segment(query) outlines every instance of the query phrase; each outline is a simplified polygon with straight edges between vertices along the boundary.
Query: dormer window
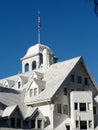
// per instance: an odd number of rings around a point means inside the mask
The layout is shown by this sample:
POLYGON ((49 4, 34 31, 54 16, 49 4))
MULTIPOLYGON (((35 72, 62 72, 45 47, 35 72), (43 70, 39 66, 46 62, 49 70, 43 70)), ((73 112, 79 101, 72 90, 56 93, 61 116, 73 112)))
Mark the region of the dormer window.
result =
POLYGON ((21 84, 20 80, 18 83, 18 88, 20 88, 21 84))
POLYGON ((37 96, 37 88, 34 88, 34 96, 37 96))
POLYGON ((29 95, 30 97, 37 96, 37 88, 33 88, 35 89, 30 89, 29 91, 29 95))
POLYGON ((33 89, 30 89, 30 90, 29 94, 31 98, 33 95, 33 89))

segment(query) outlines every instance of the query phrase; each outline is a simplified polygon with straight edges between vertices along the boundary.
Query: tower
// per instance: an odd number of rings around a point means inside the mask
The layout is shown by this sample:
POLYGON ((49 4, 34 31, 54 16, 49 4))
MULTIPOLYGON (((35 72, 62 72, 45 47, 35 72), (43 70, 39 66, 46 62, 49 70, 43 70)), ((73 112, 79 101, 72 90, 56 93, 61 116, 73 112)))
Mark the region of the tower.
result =
POLYGON ((26 54, 22 59, 21 57, 22 65, 22 73, 33 70, 41 68, 43 68, 43 72, 44 72, 48 69, 51 64, 55 63, 57 59, 54 55, 53 51, 48 47, 40 43, 40 11, 38 11, 38 43, 33 46, 31 46, 28 50, 26 54))
POLYGON ((34 44, 36 45, 30 47, 24 57, 21 58, 22 64, 22 73, 29 71, 35 70, 36 68, 36 70, 41 68, 43 69, 43 73, 44 72, 48 69, 50 65, 55 63, 56 59, 54 54, 52 50, 48 47, 42 44, 36 43, 38 44, 34 44))

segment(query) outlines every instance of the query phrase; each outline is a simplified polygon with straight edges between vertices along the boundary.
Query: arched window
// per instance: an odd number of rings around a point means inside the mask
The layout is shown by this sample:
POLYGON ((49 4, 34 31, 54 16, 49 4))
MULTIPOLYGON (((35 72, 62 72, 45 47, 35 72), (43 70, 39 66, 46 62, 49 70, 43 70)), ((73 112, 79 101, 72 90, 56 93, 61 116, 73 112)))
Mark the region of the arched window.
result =
POLYGON ((40 54, 40 65, 43 64, 43 56, 44 55, 40 54))
POLYGON ((25 65, 25 72, 29 71, 29 64, 27 62, 25 65))
POLYGON ((32 64, 32 70, 35 70, 36 68, 36 61, 33 61, 32 64))

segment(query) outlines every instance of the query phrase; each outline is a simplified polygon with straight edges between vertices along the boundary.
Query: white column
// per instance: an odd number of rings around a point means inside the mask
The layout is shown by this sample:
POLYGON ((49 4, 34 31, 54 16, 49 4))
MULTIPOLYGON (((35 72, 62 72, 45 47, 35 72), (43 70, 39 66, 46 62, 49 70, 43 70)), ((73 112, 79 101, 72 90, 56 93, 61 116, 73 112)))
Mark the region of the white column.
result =
POLYGON ((43 70, 44 72, 49 68, 50 64, 50 58, 49 51, 46 49, 44 49, 43 54, 43 70))

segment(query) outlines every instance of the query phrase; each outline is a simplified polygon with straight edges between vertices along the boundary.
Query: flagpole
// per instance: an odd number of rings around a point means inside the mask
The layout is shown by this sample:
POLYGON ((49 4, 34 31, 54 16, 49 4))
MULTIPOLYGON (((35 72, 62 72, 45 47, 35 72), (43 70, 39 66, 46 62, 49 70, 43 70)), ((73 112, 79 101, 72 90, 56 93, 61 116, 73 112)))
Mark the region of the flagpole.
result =
POLYGON ((40 11, 38 11, 38 42, 40 45, 40 11))

